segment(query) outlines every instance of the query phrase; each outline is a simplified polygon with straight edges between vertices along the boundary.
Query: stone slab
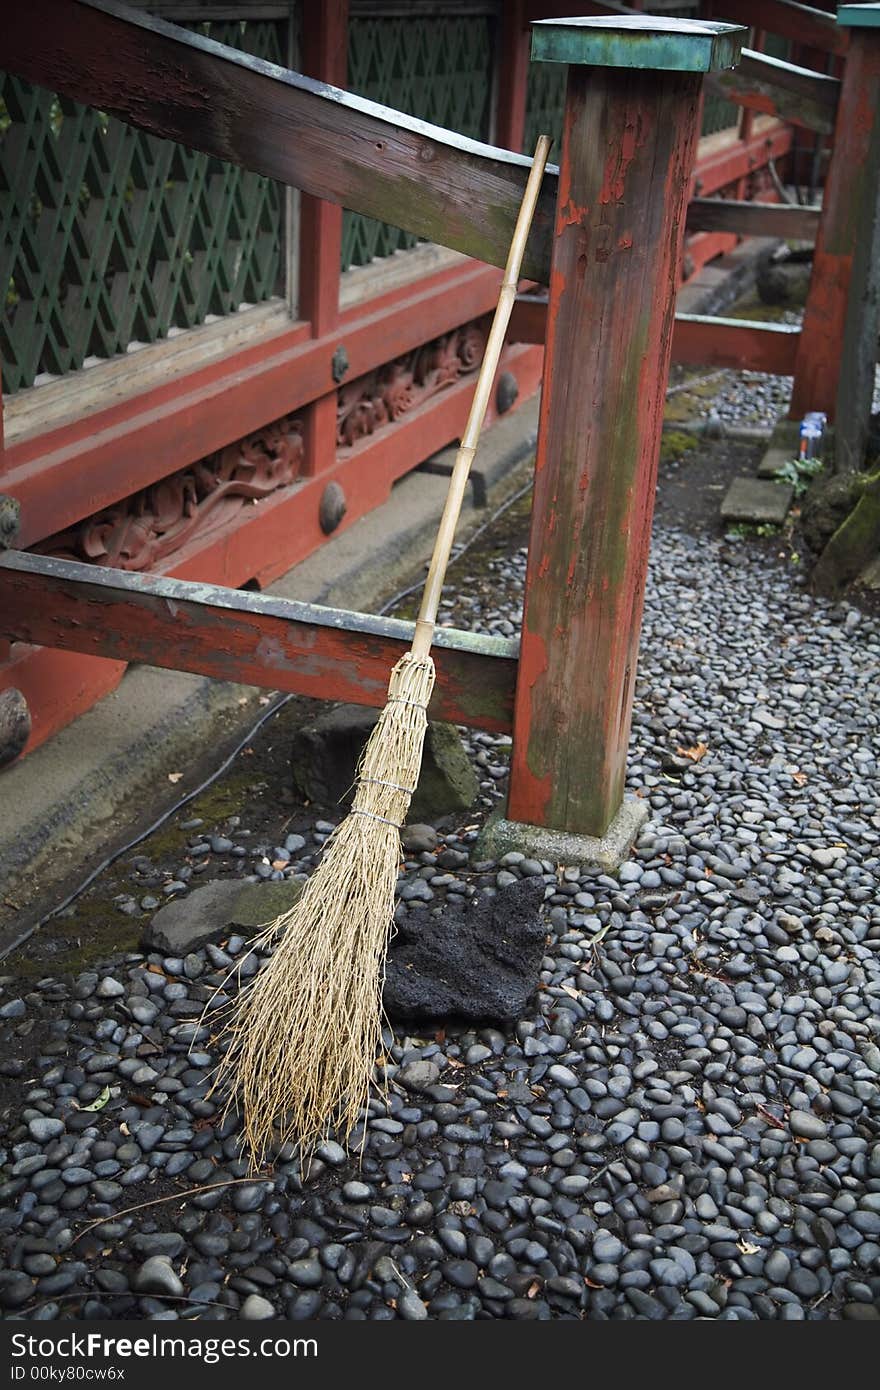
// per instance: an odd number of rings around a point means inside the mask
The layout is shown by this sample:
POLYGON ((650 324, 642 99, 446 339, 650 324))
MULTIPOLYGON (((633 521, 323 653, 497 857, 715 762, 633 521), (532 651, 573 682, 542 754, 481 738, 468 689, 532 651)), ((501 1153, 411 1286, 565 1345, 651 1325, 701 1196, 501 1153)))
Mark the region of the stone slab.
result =
POLYGON ((733 480, 721 504, 721 518, 727 521, 780 524, 784 521, 795 493, 790 485, 758 478, 740 477, 733 480))
POLYGON ((267 884, 251 884, 232 879, 220 879, 201 885, 184 896, 173 899, 158 911, 144 929, 142 940, 146 949, 163 951, 166 955, 183 956, 236 930, 242 930, 247 934, 269 923, 294 906, 302 891, 302 884, 292 880, 267 884))
POLYGON ((796 446, 792 448, 772 444, 764 453, 756 473, 759 479, 776 480, 776 475, 779 469, 795 457, 796 446))
POLYGON ((475 846, 474 858, 499 860, 504 854, 515 851, 540 860, 547 860, 556 864, 594 867, 611 874, 627 859, 640 829, 648 818, 649 810, 645 802, 635 798, 625 798, 616 816, 602 837, 593 837, 516 822, 500 817, 488 820, 475 846))

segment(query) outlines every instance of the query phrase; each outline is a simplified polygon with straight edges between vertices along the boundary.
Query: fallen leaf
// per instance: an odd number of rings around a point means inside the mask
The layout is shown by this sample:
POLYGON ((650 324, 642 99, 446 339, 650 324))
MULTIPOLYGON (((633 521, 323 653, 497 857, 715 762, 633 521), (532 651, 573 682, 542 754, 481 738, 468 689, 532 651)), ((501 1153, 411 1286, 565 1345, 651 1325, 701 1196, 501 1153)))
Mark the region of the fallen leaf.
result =
POLYGON ((563 991, 573 999, 578 999, 581 992, 569 985, 563 984, 561 987, 563 991))
POLYGON ((792 774, 792 780, 799 786, 804 786, 808 780, 807 775, 802 772, 798 771, 792 774))
POLYGON ((105 1107, 111 1098, 111 1091, 109 1086, 105 1086, 95 1100, 88 1104, 78 1107, 83 1112, 95 1112, 99 1111, 105 1107))
POLYGON ((535 1299, 541 1291, 541 1285, 537 1280, 533 1280, 528 1287, 526 1294, 527 1299, 535 1299))
POLYGON ((181 772, 173 772, 168 774, 168 780, 175 784, 181 780, 184 774, 181 772))
POLYGON ((708 745, 704 743, 698 743, 691 747, 684 747, 680 746, 676 747, 676 753, 680 756, 684 757, 696 763, 700 761, 708 751, 708 745))
POLYGON ((756 1254, 760 1252, 760 1247, 748 1241, 741 1235, 737 1241, 737 1245, 743 1254, 748 1255, 756 1254))

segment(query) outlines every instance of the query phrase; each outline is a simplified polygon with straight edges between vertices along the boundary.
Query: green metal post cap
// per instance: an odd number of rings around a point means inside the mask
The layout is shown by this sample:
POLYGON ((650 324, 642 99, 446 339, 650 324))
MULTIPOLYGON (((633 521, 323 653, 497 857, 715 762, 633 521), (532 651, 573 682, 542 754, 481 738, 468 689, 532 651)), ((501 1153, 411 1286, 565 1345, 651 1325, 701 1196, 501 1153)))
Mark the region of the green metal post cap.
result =
POLYGON ((838 25, 845 27, 880 27, 880 4, 876 3, 866 4, 844 4, 837 7, 836 21, 838 25))
POLYGON ((569 64, 699 72, 735 67, 739 61, 743 42, 748 32, 744 26, 719 22, 644 15, 610 15, 589 18, 547 19, 533 22, 531 56, 534 60, 569 64))

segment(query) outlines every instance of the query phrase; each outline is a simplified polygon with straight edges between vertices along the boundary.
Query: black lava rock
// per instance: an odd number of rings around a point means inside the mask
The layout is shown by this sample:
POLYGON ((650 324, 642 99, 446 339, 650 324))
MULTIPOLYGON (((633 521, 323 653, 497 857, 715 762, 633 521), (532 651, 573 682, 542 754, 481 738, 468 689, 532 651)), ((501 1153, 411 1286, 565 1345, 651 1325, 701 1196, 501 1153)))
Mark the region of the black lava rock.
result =
POLYGON ((424 913, 408 914, 391 944, 388 955, 383 1005, 392 1019, 432 1019, 449 1017, 510 1022, 521 1015, 536 987, 547 931, 538 913, 544 894, 543 879, 526 878, 500 890, 495 897, 480 898, 471 909, 455 910, 448 908, 437 918, 424 913))

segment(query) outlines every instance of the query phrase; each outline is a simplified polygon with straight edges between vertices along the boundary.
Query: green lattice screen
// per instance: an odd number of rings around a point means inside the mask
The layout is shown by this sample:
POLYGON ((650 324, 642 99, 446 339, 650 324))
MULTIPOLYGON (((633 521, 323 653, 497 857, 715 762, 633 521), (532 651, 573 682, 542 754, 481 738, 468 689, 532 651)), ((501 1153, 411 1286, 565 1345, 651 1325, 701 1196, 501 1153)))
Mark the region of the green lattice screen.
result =
POLYGON ((532 154, 539 135, 543 133, 552 135, 554 142, 550 157, 552 162, 558 163, 560 158, 563 114, 568 70, 567 65, 543 62, 531 62, 528 71, 524 135, 522 153, 532 154))
MULTIPOLYGON (((6 394, 31 385, 43 372, 59 376, 82 366, 88 359, 114 356, 134 341, 149 343, 164 337, 172 327, 186 328, 280 293, 284 202, 281 188, 266 179, 138 131, 106 115, 0 73, 0 283, 5 291, 0 323, 0 361, 6 394)), ((274 61, 286 63, 287 27, 283 22, 231 22, 199 24, 198 32, 274 61)))
MULTIPOLYGON (((352 15, 349 26, 348 87, 358 94, 474 138, 488 139, 491 104, 493 47, 492 40, 493 22, 491 16, 469 14, 452 16, 430 15, 372 17, 352 15)), ((346 210, 343 223, 342 270, 415 246, 418 238, 397 228, 346 210)))

